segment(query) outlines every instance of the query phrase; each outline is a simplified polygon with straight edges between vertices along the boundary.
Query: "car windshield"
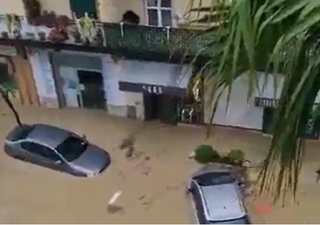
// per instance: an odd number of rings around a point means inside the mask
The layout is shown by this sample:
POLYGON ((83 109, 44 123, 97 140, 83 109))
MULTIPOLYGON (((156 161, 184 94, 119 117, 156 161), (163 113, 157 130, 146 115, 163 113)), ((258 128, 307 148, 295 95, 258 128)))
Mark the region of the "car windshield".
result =
POLYGON ((60 153, 64 158, 65 159, 70 162, 78 158, 86 149, 88 144, 86 141, 76 137, 71 136, 67 138, 56 148, 56 149, 58 153, 60 153))
POLYGON ((194 179, 199 185, 204 186, 218 185, 230 183, 234 182, 236 180, 227 172, 208 172, 194 177, 194 179))

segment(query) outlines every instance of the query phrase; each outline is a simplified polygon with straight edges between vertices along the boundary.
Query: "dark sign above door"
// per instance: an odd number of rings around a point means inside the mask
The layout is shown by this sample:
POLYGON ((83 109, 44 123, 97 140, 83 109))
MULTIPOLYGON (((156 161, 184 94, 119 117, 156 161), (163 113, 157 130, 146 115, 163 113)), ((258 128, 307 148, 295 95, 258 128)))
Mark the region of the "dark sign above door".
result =
POLYGON ((150 94, 154 94, 161 95, 159 94, 177 96, 182 97, 185 95, 186 91, 186 89, 184 88, 176 87, 172 87, 160 85, 147 84, 143 83, 139 83, 123 82, 120 81, 119 84, 119 90, 129 92, 136 92, 150 94))
POLYGON ((279 100, 277 99, 267 98, 261 97, 263 98, 257 97, 255 97, 255 106, 258 107, 265 107, 276 108, 278 106, 279 102, 279 100))

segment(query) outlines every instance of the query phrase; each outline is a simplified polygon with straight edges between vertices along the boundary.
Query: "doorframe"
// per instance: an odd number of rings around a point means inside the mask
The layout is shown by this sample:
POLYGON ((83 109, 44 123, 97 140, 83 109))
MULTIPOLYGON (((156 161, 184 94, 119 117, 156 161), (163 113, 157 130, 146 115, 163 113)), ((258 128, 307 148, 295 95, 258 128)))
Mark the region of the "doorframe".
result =
POLYGON ((59 108, 67 107, 66 106, 66 100, 62 88, 63 90, 62 83, 62 78, 60 73, 59 66, 56 61, 54 57, 52 52, 48 52, 48 54, 49 62, 51 66, 52 74, 56 91, 58 102, 59 108))
MULTIPOLYGON (((76 67, 78 68, 74 68, 75 76, 77 76, 77 77, 79 81, 78 85, 80 85, 80 80, 79 73, 77 72, 81 71, 94 72, 101 74, 102 81, 103 93, 104 93, 105 109, 106 110, 108 109, 107 100, 105 85, 105 77, 103 71, 104 70, 93 69, 89 69, 83 68, 76 67)), ((83 98, 81 90, 80 91, 78 94, 79 98, 79 107, 82 108, 86 108, 83 106, 83 102, 82 100, 83 98)))
MULTIPOLYGON (((102 78, 102 84, 104 93, 104 97, 105 101, 106 109, 108 108, 107 103, 107 99, 105 87, 106 83, 104 74, 102 68, 101 70, 99 69, 90 69, 78 67, 76 68, 74 68, 75 76, 77 76, 79 80, 79 76, 78 72, 80 71, 84 71, 100 73, 102 78)), ((82 96, 82 92, 80 91, 78 95, 80 98, 80 103, 79 101, 80 107, 80 108, 84 108, 83 105, 82 98, 83 100, 82 96)), ((80 86, 80 81, 79 84, 80 86)))

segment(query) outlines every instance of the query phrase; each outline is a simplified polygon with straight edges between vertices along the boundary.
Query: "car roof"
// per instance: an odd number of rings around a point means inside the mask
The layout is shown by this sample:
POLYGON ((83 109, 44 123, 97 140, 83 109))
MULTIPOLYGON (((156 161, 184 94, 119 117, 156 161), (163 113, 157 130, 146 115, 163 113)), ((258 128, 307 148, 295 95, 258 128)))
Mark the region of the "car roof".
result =
POLYGON ((34 141, 41 144, 44 144, 52 148, 55 148, 69 136, 70 136, 71 132, 68 131, 54 126, 42 124, 33 124, 34 128, 32 130, 28 135, 26 138, 27 139, 31 141, 34 141))
POLYGON ((224 184, 205 186, 199 186, 199 189, 203 198, 203 203, 205 211, 205 215, 209 221, 220 221, 238 219, 245 216, 246 214, 245 208, 244 208, 241 196, 238 189, 237 182, 233 182, 231 183, 224 184))

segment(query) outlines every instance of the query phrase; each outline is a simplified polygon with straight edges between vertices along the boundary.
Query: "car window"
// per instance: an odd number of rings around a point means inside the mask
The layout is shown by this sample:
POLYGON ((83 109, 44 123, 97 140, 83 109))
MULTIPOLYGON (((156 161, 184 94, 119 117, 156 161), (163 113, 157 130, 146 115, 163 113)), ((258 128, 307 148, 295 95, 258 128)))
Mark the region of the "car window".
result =
POLYGON ((204 213, 203 205, 201 199, 200 193, 198 188, 193 182, 191 186, 192 194, 192 198, 194 203, 197 216, 199 224, 206 224, 206 219, 204 213))
POLYGON ((88 142, 82 139, 72 136, 71 136, 67 138, 59 145, 58 145, 56 149, 58 153, 60 153, 65 159, 66 160, 70 162, 80 157, 80 156, 86 149, 88 145, 88 142))
POLYGON ((60 160, 60 157, 51 149, 45 146, 32 142, 23 142, 21 145, 22 148, 31 153, 36 154, 48 159, 55 161, 60 160))

